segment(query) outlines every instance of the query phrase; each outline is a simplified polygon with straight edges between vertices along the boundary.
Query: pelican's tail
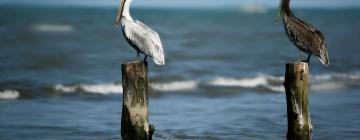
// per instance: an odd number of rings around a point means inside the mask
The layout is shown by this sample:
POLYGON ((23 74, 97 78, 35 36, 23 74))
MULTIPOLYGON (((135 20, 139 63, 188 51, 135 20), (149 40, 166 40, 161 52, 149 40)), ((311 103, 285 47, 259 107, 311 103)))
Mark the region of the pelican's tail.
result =
POLYGON ((160 58, 156 57, 152 57, 152 58, 155 63, 156 64, 161 66, 165 65, 165 61, 164 57, 160 58))
POLYGON ((330 64, 329 57, 328 56, 328 52, 326 46, 322 45, 322 47, 320 53, 319 59, 322 63, 323 64, 326 66, 329 66, 330 64))
POLYGON ((162 50, 157 50, 159 51, 155 54, 157 55, 152 56, 152 58, 155 63, 156 64, 161 66, 165 65, 165 58, 164 54, 162 50))

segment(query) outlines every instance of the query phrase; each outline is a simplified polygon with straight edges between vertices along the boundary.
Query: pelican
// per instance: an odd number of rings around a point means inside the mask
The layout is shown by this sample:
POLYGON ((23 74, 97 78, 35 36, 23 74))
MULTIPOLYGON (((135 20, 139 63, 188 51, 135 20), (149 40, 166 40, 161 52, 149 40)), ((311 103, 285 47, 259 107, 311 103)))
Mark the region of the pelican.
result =
POLYGON ((294 16, 290 9, 290 0, 281 0, 276 21, 276 23, 280 23, 279 22, 282 17, 286 34, 291 41, 300 51, 300 57, 299 62, 302 58, 302 53, 304 52, 308 54, 308 58, 304 61, 309 63, 311 56, 312 55, 317 56, 322 63, 326 66, 329 66, 329 62, 328 53, 326 45, 326 42, 322 33, 315 28, 309 24, 306 23, 302 20, 294 16))
POLYGON ((148 56, 152 58, 154 62, 158 65, 164 65, 165 63, 164 53, 161 40, 158 33, 153 30, 141 22, 137 20, 133 20, 131 16, 129 11, 132 0, 121 0, 116 19, 116 26, 117 28, 121 24, 122 31, 127 41, 136 51, 139 57, 140 53, 145 55, 144 60, 145 63, 148 56))

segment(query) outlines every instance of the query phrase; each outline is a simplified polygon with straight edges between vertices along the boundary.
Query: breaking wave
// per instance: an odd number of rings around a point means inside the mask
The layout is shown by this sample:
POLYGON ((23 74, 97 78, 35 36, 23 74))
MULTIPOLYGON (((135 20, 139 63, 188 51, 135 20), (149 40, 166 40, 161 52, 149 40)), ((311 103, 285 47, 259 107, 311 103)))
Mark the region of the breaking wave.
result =
POLYGON ((99 94, 121 94, 123 91, 122 85, 120 84, 113 84, 109 83, 111 84, 92 84, 94 85, 88 84, 70 85, 67 86, 65 85, 58 84, 52 87, 55 91, 60 92, 68 93, 73 92, 85 92, 99 94))
MULTIPOLYGON (((238 88, 247 89, 249 90, 271 92, 280 93, 286 92, 283 86, 284 78, 283 76, 276 76, 261 74, 253 77, 242 78, 216 77, 212 79, 208 80, 187 80, 181 81, 159 82, 150 83, 149 87, 153 90, 159 92, 166 92, 187 91, 202 90, 206 91, 207 87, 238 88)), ((360 87, 360 73, 354 73, 350 74, 334 74, 318 75, 310 76, 310 90, 317 91, 341 90, 353 87, 360 87)), ((107 84, 88 84, 68 85, 64 85, 60 84, 52 86, 52 89, 58 92, 62 92, 66 93, 73 92, 83 92, 99 94, 120 94, 123 92, 122 83, 109 83, 107 84)))
POLYGON ((187 91, 196 89, 198 86, 198 82, 194 80, 189 80, 191 81, 178 81, 167 83, 155 83, 150 85, 151 88, 157 91, 165 92, 168 91, 187 91))
MULTIPOLYGON (((257 89, 261 90, 262 89, 268 90, 272 92, 286 92, 283 86, 284 78, 283 76, 260 75, 250 78, 237 78, 239 79, 231 78, 227 78, 221 77, 216 79, 209 82, 210 85, 218 86, 231 87, 238 87, 252 89, 256 90, 257 89)), ((310 90, 317 91, 322 91, 339 90, 346 89, 352 87, 360 87, 360 73, 352 73, 350 74, 330 74, 318 75, 310 76, 310 90)))
POLYGON ((311 90, 319 91, 323 91, 340 90, 345 89, 351 87, 360 87, 360 73, 353 73, 351 74, 331 74, 319 75, 311 77, 311 81, 313 81, 310 86, 311 90))
POLYGON ((281 83, 282 82, 284 78, 282 77, 277 77, 266 75, 258 75, 258 76, 250 78, 237 78, 239 79, 233 78, 229 78, 221 77, 215 78, 215 79, 208 82, 208 84, 214 86, 233 87, 237 87, 249 89, 260 90, 265 90, 273 92, 283 92, 285 91, 282 86, 281 83))
POLYGON ((219 86, 234 86, 245 87, 252 88, 256 87, 260 85, 266 85, 267 83, 266 77, 262 76, 260 76, 258 77, 253 78, 237 79, 229 78, 219 77, 214 80, 210 81, 209 83, 210 85, 219 86))
MULTIPOLYGON (((83 92, 99 94, 119 94, 123 93, 123 88, 121 83, 110 83, 108 84, 86 84, 70 85, 66 85, 58 84, 51 87, 51 89, 56 91, 57 92, 69 93, 78 92, 83 92)), ((187 91, 192 90, 196 88, 198 83, 195 81, 175 81, 177 82, 163 83, 158 83, 150 84, 150 88, 156 91, 162 92, 179 91, 187 91)))
POLYGON ((17 99, 20 95, 21 94, 17 91, 15 90, 3 90, 5 91, 0 91, 0 100, 10 100, 17 99))

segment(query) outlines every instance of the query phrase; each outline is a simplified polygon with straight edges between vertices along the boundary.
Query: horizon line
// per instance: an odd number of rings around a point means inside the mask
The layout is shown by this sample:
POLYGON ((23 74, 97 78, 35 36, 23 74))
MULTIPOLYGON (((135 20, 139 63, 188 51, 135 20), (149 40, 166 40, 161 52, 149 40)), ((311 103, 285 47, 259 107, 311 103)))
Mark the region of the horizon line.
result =
MULTIPOLYGON (((246 5, 226 6, 157 6, 149 5, 151 6, 138 5, 134 5, 133 8, 140 9, 210 9, 239 9, 245 8, 249 6, 260 6, 261 8, 270 9, 277 9, 277 6, 273 6, 258 4, 244 4, 246 5)), ((53 4, 40 4, 20 3, 0 3, 0 7, 3 6, 22 6, 43 7, 57 7, 61 8, 68 7, 77 7, 81 8, 82 7, 87 8, 85 7, 92 8, 118 8, 118 5, 111 5, 107 4, 103 5, 91 5, 71 4, 63 4, 59 5, 53 4)), ((293 6, 295 10, 296 9, 316 9, 314 8, 323 9, 360 9, 360 6, 356 5, 350 5, 346 6, 293 6)))

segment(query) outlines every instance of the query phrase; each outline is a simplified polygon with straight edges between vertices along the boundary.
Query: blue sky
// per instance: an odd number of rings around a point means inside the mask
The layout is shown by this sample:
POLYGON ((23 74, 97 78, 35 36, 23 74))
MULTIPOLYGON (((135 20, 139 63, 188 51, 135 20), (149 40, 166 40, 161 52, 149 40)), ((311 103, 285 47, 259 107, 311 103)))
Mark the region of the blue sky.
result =
MULTIPOLYGON (((226 7, 240 7, 246 5, 258 4, 271 7, 276 7, 280 0, 133 0, 133 6, 136 7, 203 7, 207 8, 226 7)), ((0 4, 22 4, 45 5, 62 5, 83 6, 117 6, 120 0, 0 0, 0 4)), ((360 0, 293 0, 291 4, 295 7, 326 7, 330 8, 345 7, 360 7, 360 0)))

